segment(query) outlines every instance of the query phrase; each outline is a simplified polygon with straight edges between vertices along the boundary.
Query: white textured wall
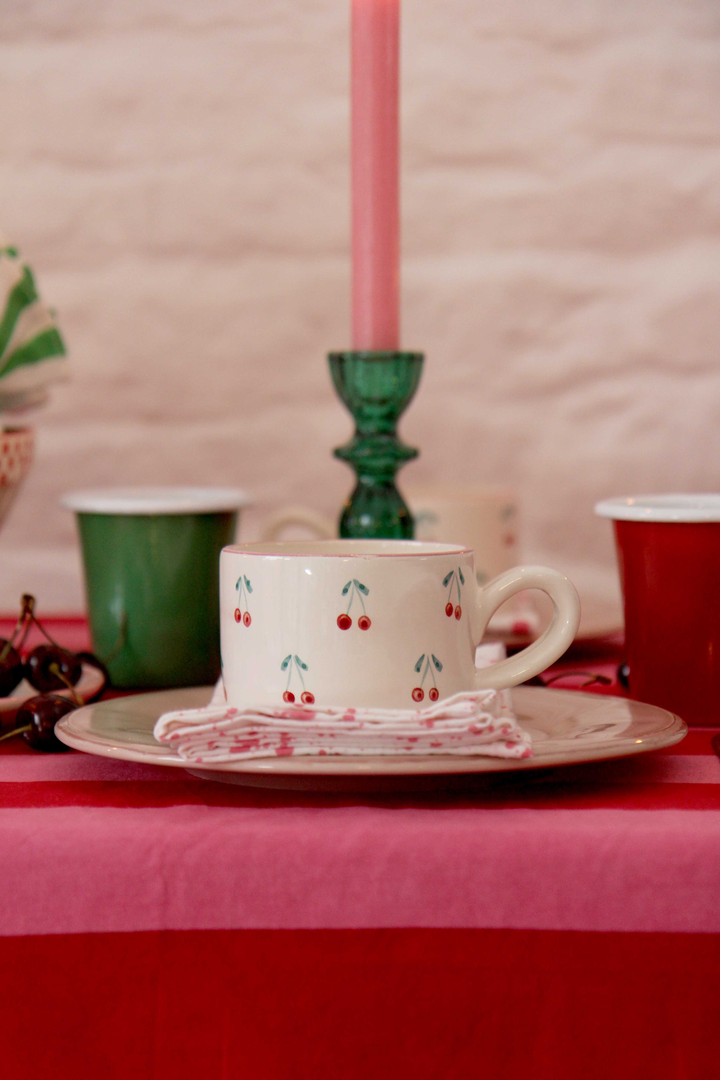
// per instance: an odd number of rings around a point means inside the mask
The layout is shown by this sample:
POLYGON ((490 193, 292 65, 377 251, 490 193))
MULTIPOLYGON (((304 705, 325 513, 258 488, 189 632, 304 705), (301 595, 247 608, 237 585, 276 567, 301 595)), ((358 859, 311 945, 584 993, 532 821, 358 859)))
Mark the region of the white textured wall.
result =
MULTIPOLYGON (((36 269, 45 298, 57 308, 74 366, 74 381, 55 392, 52 406, 39 415, 38 461, 0 537, 0 608, 31 586, 55 609, 80 606, 72 521, 57 507, 58 494, 72 486, 140 481, 241 484, 259 499, 243 530, 252 537, 265 513, 287 500, 335 513, 351 476, 329 453, 348 434, 349 422, 330 390, 323 354, 349 344, 347 4, 340 0, 5 0, 0 5, 0 225, 36 269)), ((403 51, 404 345, 427 351, 425 382, 403 425, 404 436, 422 448, 422 459, 405 473, 419 481, 508 483, 519 488, 525 508, 525 553, 600 582, 613 576, 609 527, 591 516, 596 497, 632 490, 720 490, 720 7, 715 0, 410 0, 405 4, 403 51)))

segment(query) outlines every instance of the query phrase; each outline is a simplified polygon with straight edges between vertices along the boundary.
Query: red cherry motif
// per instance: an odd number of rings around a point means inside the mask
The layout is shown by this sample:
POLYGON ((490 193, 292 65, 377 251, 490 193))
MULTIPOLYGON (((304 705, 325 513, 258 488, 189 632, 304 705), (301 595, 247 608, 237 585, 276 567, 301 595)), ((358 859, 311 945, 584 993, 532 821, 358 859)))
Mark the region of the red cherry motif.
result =
POLYGON ((364 631, 370 628, 371 624, 371 621, 369 617, 363 614, 358 620, 358 627, 364 631))
POLYGON ((445 612, 448 617, 452 617, 453 613, 453 604, 450 602, 448 602, 445 607, 445 612))
POLYGON ((340 614, 337 619, 337 623, 338 627, 342 630, 346 630, 350 628, 352 624, 352 620, 350 616, 346 614, 340 614))
POLYGON ((245 627, 249 627, 251 623, 251 616, 248 610, 243 615, 242 620, 245 627))
POLYGON ((429 691, 428 695, 430 700, 434 702, 438 700, 439 696, 439 692, 436 687, 432 687, 429 691))
POLYGON ((242 618, 242 614, 241 612, 237 607, 234 612, 234 617, 236 622, 239 623, 242 618))
POLYGON ((295 696, 292 691, 286 690, 283 694, 283 701, 287 703, 293 703, 295 700, 295 696))
POLYGON ((462 613, 462 609, 460 605, 455 606, 455 616, 456 620, 460 620, 462 613))
POLYGON ((315 702, 314 694, 310 692, 306 691, 301 694, 301 700, 303 704, 310 705, 315 702))
POLYGON ((415 687, 412 692, 412 699, 417 702, 421 702, 424 697, 424 690, 420 687, 415 687))

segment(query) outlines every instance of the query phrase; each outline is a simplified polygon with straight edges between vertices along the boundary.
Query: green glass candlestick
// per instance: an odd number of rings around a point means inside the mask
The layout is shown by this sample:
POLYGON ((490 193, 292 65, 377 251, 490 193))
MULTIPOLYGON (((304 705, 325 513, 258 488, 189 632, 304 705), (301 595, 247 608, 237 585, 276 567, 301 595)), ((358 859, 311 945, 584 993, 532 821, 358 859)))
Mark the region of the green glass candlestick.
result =
POLYGON ((339 537, 410 539, 415 535, 412 516, 395 485, 395 474, 404 464, 418 455, 418 450, 406 445, 398 438, 396 429, 399 418, 412 399, 420 380, 423 362, 423 353, 383 351, 348 351, 329 354, 330 369, 334 385, 341 399, 352 414, 356 425, 355 433, 348 443, 334 451, 335 456, 349 464, 356 472, 357 484, 342 513, 339 529, 339 537))

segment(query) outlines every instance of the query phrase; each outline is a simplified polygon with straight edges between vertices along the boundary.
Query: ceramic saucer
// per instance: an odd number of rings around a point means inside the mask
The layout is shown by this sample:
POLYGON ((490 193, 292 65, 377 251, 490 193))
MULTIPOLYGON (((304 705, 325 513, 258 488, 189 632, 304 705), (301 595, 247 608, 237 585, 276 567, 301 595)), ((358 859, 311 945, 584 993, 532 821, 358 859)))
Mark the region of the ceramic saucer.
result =
POLYGON ((532 735, 533 757, 520 760, 437 756, 405 758, 299 757, 256 759, 195 768, 155 740, 152 733, 156 720, 166 711, 204 706, 210 699, 211 687, 172 690, 109 700, 81 708, 63 717, 56 726, 57 736, 70 747, 95 755, 184 769, 204 778, 255 786, 329 789, 328 780, 342 780, 348 790, 353 789, 353 781, 426 777, 515 772, 620 757, 672 745, 684 737, 687 727, 677 716, 653 706, 616 697, 522 686, 511 691, 518 721, 532 735))
MULTIPOLYGON (((576 646, 622 632, 624 619, 621 607, 616 603, 604 597, 582 593, 581 598, 581 613, 580 624, 573 644, 576 646)), ((532 597, 532 610, 539 619, 537 627, 521 632, 505 627, 498 628, 491 619, 484 641, 498 641, 513 649, 524 647, 529 644, 539 636, 550 622, 552 608, 543 595, 535 593, 532 597)))

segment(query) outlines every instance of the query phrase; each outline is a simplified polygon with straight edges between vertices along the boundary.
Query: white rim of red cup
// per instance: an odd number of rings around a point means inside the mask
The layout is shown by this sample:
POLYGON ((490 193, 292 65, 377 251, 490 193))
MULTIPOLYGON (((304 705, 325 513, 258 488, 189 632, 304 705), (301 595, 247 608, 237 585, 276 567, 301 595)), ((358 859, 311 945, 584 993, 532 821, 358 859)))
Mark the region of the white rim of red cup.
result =
POLYGON ((596 515, 614 520, 680 523, 705 522, 720 522, 720 494, 673 494, 630 496, 611 498, 597 503, 594 508, 596 515))

